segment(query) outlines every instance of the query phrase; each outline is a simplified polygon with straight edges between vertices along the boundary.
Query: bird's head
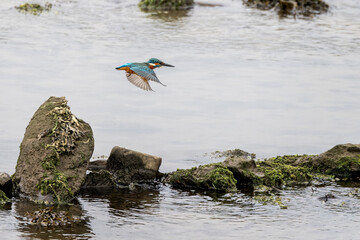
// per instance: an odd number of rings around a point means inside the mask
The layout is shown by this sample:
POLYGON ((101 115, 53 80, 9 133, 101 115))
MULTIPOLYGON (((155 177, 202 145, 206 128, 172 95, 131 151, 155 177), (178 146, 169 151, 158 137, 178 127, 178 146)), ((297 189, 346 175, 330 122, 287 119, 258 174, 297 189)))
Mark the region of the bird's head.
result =
POLYGON ((154 68, 161 67, 161 66, 174 67, 173 65, 167 64, 160 60, 156 58, 151 58, 150 60, 149 58, 148 64, 154 68))

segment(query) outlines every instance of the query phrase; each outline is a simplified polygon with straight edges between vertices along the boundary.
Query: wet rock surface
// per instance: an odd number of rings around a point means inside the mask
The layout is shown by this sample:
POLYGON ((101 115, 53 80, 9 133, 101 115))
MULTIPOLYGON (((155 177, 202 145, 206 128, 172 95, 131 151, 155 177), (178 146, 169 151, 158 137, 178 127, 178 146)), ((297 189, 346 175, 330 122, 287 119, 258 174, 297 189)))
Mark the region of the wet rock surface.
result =
POLYGON ((262 10, 266 10, 275 9, 279 16, 294 15, 298 15, 311 16, 328 12, 330 6, 322 0, 243 0, 244 4, 248 6, 256 8, 262 10))
POLYGON ((331 175, 346 180, 347 178, 360 180, 360 144, 349 144, 340 144, 335 146, 329 150, 321 154, 314 157, 308 161, 305 159, 299 159, 295 164, 297 165, 311 167, 312 171, 331 175))
POLYGON ((341 144, 334 147, 328 151, 319 155, 285 155, 256 161, 252 159, 251 155, 239 150, 235 151, 230 150, 216 153, 220 157, 227 156, 224 162, 215 163, 187 169, 180 169, 167 175, 164 182, 176 188, 193 189, 205 189, 225 191, 231 191, 235 189, 240 189, 266 186, 273 190, 279 190, 288 186, 306 186, 311 184, 314 179, 318 181, 328 181, 343 180, 360 181, 360 144, 341 144), (212 176, 216 170, 216 177, 212 176), (233 151, 234 155, 230 155, 233 151))
POLYGON ((179 169, 176 171, 168 174, 164 181, 166 183, 176 188, 197 189, 207 189, 221 191, 236 191, 237 180, 234 178, 234 174, 226 167, 221 163, 214 163, 200 166, 189 169, 179 169))
POLYGON ((0 190, 4 192, 7 195, 5 196, 11 197, 12 195, 12 180, 10 176, 6 173, 2 172, 0 172, 0 190))
POLYGON ((96 160, 94 161, 90 161, 89 163, 88 170, 99 170, 106 169, 107 160, 96 160))
POLYGON ((93 171, 87 175, 85 182, 82 187, 85 188, 104 187, 108 188, 137 186, 148 183, 150 184, 154 183, 159 173, 159 169, 162 159, 159 157, 142 153, 124 148, 116 146, 112 149, 110 156, 107 161, 105 161, 94 163, 97 167, 92 167, 93 171), (103 168, 106 163, 106 169, 103 168))
POLYGON ((66 203, 72 200, 79 190, 81 185, 85 178, 89 160, 93 152, 94 146, 94 141, 92 131, 90 125, 72 114, 65 98, 51 97, 43 103, 35 113, 27 127, 23 140, 20 146, 20 152, 13 181, 15 191, 25 196, 34 201, 51 204, 56 203, 66 203))

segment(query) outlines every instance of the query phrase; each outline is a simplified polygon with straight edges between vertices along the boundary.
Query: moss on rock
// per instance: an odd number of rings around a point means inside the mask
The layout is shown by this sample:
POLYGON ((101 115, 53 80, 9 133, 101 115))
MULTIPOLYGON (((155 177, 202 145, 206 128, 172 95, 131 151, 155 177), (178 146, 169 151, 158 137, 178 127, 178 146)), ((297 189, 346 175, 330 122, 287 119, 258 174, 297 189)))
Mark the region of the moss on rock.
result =
POLYGON ((19 157, 13 179, 15 192, 19 191, 27 196, 32 200, 38 203, 45 203, 49 204, 64 203, 71 201, 80 189, 80 187, 86 176, 87 166, 94 148, 94 141, 91 128, 87 123, 79 119, 71 113, 70 108, 67 104, 65 97, 58 98, 54 97, 50 97, 47 101, 43 103, 35 113, 28 126, 21 144, 19 157))
POLYGON ((138 5, 142 10, 150 10, 148 11, 159 10, 165 11, 172 10, 183 10, 191 8, 194 4, 194 0, 141 0, 138 5))
POLYGON ((296 162, 300 158, 309 158, 309 155, 286 155, 267 159, 264 161, 258 161, 257 163, 258 169, 264 173, 264 176, 262 180, 264 185, 278 187, 285 185, 305 183, 309 183, 313 177, 309 169, 304 167, 290 165, 296 162))
POLYGON ((1 206, 9 202, 10 202, 10 200, 2 190, 0 190, 0 206, 1 206))
POLYGON ((175 187, 182 188, 208 189, 220 191, 233 191, 237 189, 236 186, 237 182, 232 172, 228 169, 221 163, 214 163, 200 166, 189 169, 179 169, 172 173, 170 173, 165 181, 175 187))

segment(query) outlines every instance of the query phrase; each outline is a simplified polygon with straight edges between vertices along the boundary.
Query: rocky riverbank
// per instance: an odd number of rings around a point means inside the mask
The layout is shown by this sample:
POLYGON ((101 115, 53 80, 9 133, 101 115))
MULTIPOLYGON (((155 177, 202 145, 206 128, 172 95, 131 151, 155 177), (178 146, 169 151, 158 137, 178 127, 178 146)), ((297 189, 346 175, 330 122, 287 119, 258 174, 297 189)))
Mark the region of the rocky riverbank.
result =
MULTIPOLYGON (((360 182, 360 144, 340 144, 319 155, 288 155, 256 160, 256 155, 238 149, 221 152, 217 151, 212 156, 226 159, 223 161, 199 166, 188 169, 181 169, 168 173, 159 173, 162 158, 116 146, 112 150, 108 159, 89 162, 94 148, 94 140, 90 125, 75 116, 70 110, 65 98, 51 97, 41 105, 32 118, 26 130, 21 146, 15 174, 11 177, 5 173, 0 173, 0 207, 10 203, 12 197, 24 197, 35 203, 49 205, 67 204, 75 200, 78 194, 93 191, 109 191, 109 189, 127 189, 131 191, 142 191, 146 189, 153 189, 165 184, 177 189, 222 192, 250 191, 257 192, 267 192, 271 194, 289 186, 307 186, 312 185, 314 181, 324 181, 360 182)), ((35 211, 29 215, 34 222, 44 222, 57 225, 63 223, 53 219, 53 209, 48 209, 43 211, 35 211)), ((271 202, 285 208, 279 196, 255 196, 261 201, 271 202)), ((61 212, 57 212, 64 220, 64 224, 71 223, 71 217, 61 212)), ((325 196, 327 201, 330 196, 325 196)))

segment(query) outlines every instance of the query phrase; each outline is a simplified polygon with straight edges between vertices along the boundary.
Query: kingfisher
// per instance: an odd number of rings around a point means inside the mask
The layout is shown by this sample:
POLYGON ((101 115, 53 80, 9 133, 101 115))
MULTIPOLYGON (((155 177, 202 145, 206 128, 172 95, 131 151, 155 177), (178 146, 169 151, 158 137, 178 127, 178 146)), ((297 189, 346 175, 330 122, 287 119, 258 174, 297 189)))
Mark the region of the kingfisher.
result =
POLYGON ((144 90, 149 91, 153 91, 149 84, 149 80, 159 83, 164 86, 167 86, 160 82, 155 73, 153 69, 158 68, 164 66, 170 67, 174 67, 173 65, 167 64, 160 60, 156 58, 151 58, 148 62, 138 63, 127 63, 116 68, 114 69, 119 70, 125 70, 126 72, 126 76, 129 81, 136 86, 144 90))

